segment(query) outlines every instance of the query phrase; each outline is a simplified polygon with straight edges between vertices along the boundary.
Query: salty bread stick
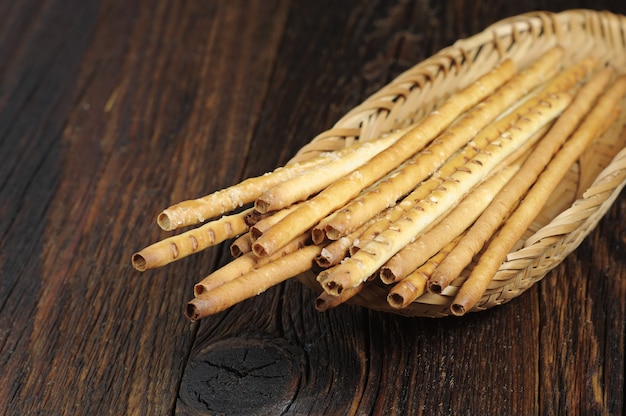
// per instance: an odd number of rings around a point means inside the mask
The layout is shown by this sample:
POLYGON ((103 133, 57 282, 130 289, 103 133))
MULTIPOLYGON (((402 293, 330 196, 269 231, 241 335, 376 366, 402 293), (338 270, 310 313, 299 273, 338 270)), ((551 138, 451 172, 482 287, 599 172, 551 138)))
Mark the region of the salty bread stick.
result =
POLYGON ((330 273, 324 271, 320 272, 323 288, 333 295, 340 294, 344 288, 355 287, 374 273, 391 257, 439 217, 450 209, 468 191, 483 180, 496 166, 544 125, 550 122, 561 113, 571 101, 570 94, 554 94, 520 117, 518 121, 489 145, 486 150, 478 154, 448 178, 441 187, 431 193, 428 198, 419 202, 400 219, 351 257, 339 265, 330 273))
POLYGON ((238 236, 247 231, 248 227, 245 222, 245 218, 250 209, 236 214, 228 215, 207 223, 195 229, 164 239, 149 246, 134 254, 131 260, 133 266, 139 271, 143 271, 163 266, 223 242, 228 239, 238 236))
MULTIPOLYGON (((518 117, 540 103, 543 98, 555 93, 568 90, 587 75, 597 64, 597 58, 592 56, 584 59, 557 75, 537 92, 514 109, 488 126, 477 134, 467 145, 453 156, 443 165, 431 177, 403 199, 398 205, 389 210, 389 214, 384 218, 380 218, 366 231, 360 237, 353 245, 350 251, 352 255, 381 232, 388 228, 390 224, 400 218, 402 211, 410 208, 418 201, 424 198, 433 190, 443 182, 444 178, 450 175, 463 164, 480 152, 511 125, 518 117)), ((315 228, 313 234, 315 242, 316 229, 326 227, 324 231, 319 231, 317 235, 327 235, 331 240, 340 234, 335 234, 333 228, 325 226, 331 221, 322 220, 315 228)), ((542 136, 543 132, 539 131, 534 138, 526 143, 527 146, 532 144, 542 136)), ((506 164, 517 159, 517 155, 513 154, 502 163, 506 164)), ((327 219, 334 220, 335 215, 331 215, 327 219)), ((520 156, 526 150, 520 149, 520 156)))
MULTIPOLYGON (((488 133, 478 135, 481 136, 474 141, 471 147, 467 147, 460 151, 446 163, 426 181, 421 184, 394 207, 388 209, 370 221, 368 227, 353 243, 349 251, 352 255, 382 232, 389 228, 394 222, 401 218, 405 211, 409 210, 418 202, 425 198, 433 191, 443 184, 446 178, 451 175, 472 157, 481 151, 497 137, 491 135, 504 132, 490 128, 488 133)), ((530 149, 545 133, 547 125, 539 130, 519 148, 509 155, 501 164, 504 167, 516 161, 530 149)), ((494 168, 494 172, 500 171, 502 167, 494 168)), ((430 226, 436 226, 435 221, 430 226)))
POLYGON ((448 257, 439 266, 429 281, 429 290, 438 293, 457 277, 496 232, 502 223, 509 215, 513 208, 529 189, 557 151, 575 130, 588 112, 609 81, 612 75, 612 71, 607 69, 600 72, 596 75, 579 90, 572 103, 562 114, 531 154, 509 185, 497 194, 492 202, 469 229, 467 234, 448 257))
POLYGON ((271 228, 253 244, 253 251, 260 256, 270 255, 288 241, 314 226, 317 222, 355 197, 365 188, 372 184, 419 151, 463 113, 487 97, 501 85, 513 76, 515 72, 514 64, 509 60, 505 60, 502 64, 469 86, 451 97, 401 138, 357 170, 330 185, 271 228))
POLYGON ((391 284, 403 278, 424 263, 469 227, 488 205, 499 190, 503 188, 520 168, 522 162, 521 160, 504 168, 486 180, 466 195, 456 207, 432 228, 404 247, 384 264, 379 273, 381 280, 386 284, 391 284))
POLYGON ((460 239, 460 235, 446 244, 445 246, 422 265, 401 279, 389 292, 387 299, 388 304, 392 307, 398 309, 405 308, 427 291, 427 283, 432 273, 440 262, 446 257, 458 242, 460 239))
POLYGON ((525 96, 532 90, 546 81, 556 72, 564 50, 558 47, 549 51, 527 68, 512 78, 482 102, 471 109, 423 150, 410 159, 410 161, 401 167, 371 190, 361 195, 336 213, 331 219, 322 222, 327 236, 330 240, 335 240, 349 233, 374 216, 383 209, 394 204, 401 197, 409 192, 445 162, 452 154, 464 145, 486 126, 525 96))
POLYGON ((348 174, 361 166, 392 144, 410 130, 410 127, 392 132, 375 140, 368 141, 358 148, 342 157, 328 163, 317 166, 303 173, 281 183, 269 189, 255 200, 254 205, 257 211, 264 213, 281 209, 303 200, 325 188, 338 179, 348 174))
POLYGON ((498 232, 492 239, 456 295, 450 309, 454 315, 460 316, 473 308, 485 292, 507 254, 521 237, 528 227, 539 213, 552 193, 566 173, 592 140, 600 135, 615 119, 617 115, 616 110, 626 93, 626 77, 622 76, 600 97, 597 103, 563 147, 554 157, 532 186, 523 200, 498 232))
POLYGON ((354 145, 332 152, 326 152, 305 161, 291 163, 260 176, 247 179, 237 184, 196 199, 182 201, 163 210, 157 217, 157 224, 164 230, 169 231, 191 225, 199 224, 211 218, 217 217, 252 202, 271 187, 320 165, 333 161, 357 149, 365 143, 357 141, 354 145))
POLYGON ((196 296, 208 291, 227 282, 235 279, 253 270, 302 248, 310 242, 310 235, 304 234, 294 239, 271 257, 258 257, 251 252, 246 253, 221 267, 210 274, 194 286, 194 292, 196 296))
POLYGON ((184 313, 189 320, 194 321, 222 311, 246 299, 253 297, 286 280, 310 269, 314 259, 322 249, 320 245, 309 245, 304 247, 249 272, 231 281, 225 283, 211 290, 202 293, 188 303, 184 313))

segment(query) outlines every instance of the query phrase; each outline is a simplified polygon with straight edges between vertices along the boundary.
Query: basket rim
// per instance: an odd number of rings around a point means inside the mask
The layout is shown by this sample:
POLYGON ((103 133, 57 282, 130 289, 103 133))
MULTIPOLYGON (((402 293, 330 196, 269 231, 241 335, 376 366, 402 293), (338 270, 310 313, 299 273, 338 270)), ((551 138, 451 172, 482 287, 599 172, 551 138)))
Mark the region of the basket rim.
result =
MULTIPOLYGON (((319 133, 295 154, 293 159, 300 159, 303 153, 319 141, 333 139, 337 140, 371 138, 389 131, 381 131, 376 135, 365 135, 360 125, 364 119, 377 112, 389 112, 389 102, 395 102, 406 93, 406 84, 416 81, 416 72, 423 71, 429 72, 428 68, 444 68, 447 61, 449 67, 457 67, 466 62, 472 63, 472 51, 482 48, 490 44, 494 45, 503 58, 508 56, 507 47, 502 39, 508 37, 514 40, 521 38, 526 33, 532 33, 539 37, 554 36, 554 43, 561 42, 567 35, 567 28, 571 28, 575 22, 580 26, 587 26, 601 32, 603 25, 614 24, 624 25, 626 30, 626 17, 606 11, 597 11, 589 9, 571 9, 560 12, 536 11, 509 17, 493 23, 474 35, 458 40, 408 69, 402 72, 380 89, 367 97, 337 120, 332 127, 319 133)), ((430 82, 426 78, 425 83, 430 82)))

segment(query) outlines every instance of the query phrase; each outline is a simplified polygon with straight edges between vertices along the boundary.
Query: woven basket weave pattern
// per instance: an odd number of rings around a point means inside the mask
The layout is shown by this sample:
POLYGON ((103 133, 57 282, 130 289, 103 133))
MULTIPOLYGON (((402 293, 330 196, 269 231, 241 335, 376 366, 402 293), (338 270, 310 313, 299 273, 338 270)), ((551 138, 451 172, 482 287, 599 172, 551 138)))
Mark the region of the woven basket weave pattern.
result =
MULTIPOLYGON (((549 49, 559 45, 566 51, 566 65, 574 62, 591 51, 620 71, 624 67, 626 56, 626 18, 609 13, 584 10, 572 10, 557 14, 541 12, 518 16, 497 23, 471 38, 461 40, 405 72, 344 116, 330 129, 317 136, 297 154, 293 160, 304 160, 321 152, 339 149, 357 140, 368 140, 418 121, 450 95, 468 85, 509 57, 520 67, 525 67, 549 49)), ((538 221, 501 266, 489 288, 473 311, 483 310, 506 302, 518 296, 542 278, 576 248, 596 225, 617 197, 626 182, 626 150, 617 151, 625 146, 618 141, 624 136, 621 126, 626 122, 623 111, 616 127, 608 131, 593 150, 596 157, 581 159, 557 191, 559 201, 568 200, 568 206, 556 207, 549 203, 538 221), (584 183, 584 173, 594 171, 590 183, 584 183)), ((449 304, 467 275, 463 274, 439 295, 427 293, 419 298, 410 306, 401 310, 391 308, 386 301, 388 289, 375 284, 369 286, 349 302, 374 309, 414 316, 440 317, 449 315, 449 304)), ((312 271, 298 277, 307 286, 320 290, 312 271)))

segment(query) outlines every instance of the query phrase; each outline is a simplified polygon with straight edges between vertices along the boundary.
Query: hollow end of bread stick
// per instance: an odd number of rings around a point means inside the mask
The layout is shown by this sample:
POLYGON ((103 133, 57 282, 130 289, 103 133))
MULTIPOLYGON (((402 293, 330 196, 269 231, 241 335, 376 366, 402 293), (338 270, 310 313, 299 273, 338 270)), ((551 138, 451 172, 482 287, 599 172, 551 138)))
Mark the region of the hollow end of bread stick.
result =
POLYGON ((312 238, 314 243, 316 244, 320 244, 326 240, 327 236, 324 230, 316 227, 314 227, 311 232, 312 232, 312 238))
POLYGON ((244 222, 250 227, 256 224, 256 223, 270 215, 271 215, 271 211, 270 213, 263 213, 259 212, 256 210, 252 210, 246 214, 244 218, 244 222))
POLYGON ((386 284, 391 284, 397 281, 398 280, 396 274, 393 269, 392 267, 383 266, 379 271, 379 276, 382 282, 386 284))
POLYGON ((189 301, 185 307, 184 314, 191 321, 196 321, 221 312, 235 305, 238 301, 234 302, 229 299, 226 299, 219 296, 215 297, 211 296, 210 292, 204 292, 202 296, 198 296, 189 301))
POLYGON ((335 242, 331 243, 322 249, 320 253, 315 260, 318 265, 319 266, 324 269, 327 269, 337 264, 345 258, 348 253, 349 247, 351 245, 351 241, 344 236, 344 240, 339 240, 335 242))
POLYGON ((229 248, 229 250, 231 254, 232 257, 237 258, 244 254, 244 253, 239 246, 235 245, 231 245, 229 248))
POLYGON ((314 304, 315 309, 319 312, 325 312, 338 306, 346 302, 344 301, 342 296, 332 296, 325 292, 323 292, 315 299, 314 304))
POLYGON ((387 301, 390 306, 396 309, 403 309, 410 305, 412 302, 423 294, 426 284, 426 276, 420 275, 425 278, 417 281, 408 279, 400 281, 398 284, 391 289, 387 297, 387 301))
POLYGON ((255 242, 258 238, 260 238, 263 233, 263 230, 262 230, 258 227, 256 225, 251 227, 250 226, 249 233, 251 240, 251 242, 255 242))
POLYGON ((172 241, 168 243, 164 243, 165 240, 147 247, 133 254, 131 258, 131 265, 137 270, 142 272, 150 269, 154 269, 163 266, 179 259, 181 252, 179 246, 176 242, 172 241))
POLYGON ((131 258, 131 263, 133 267, 137 270, 142 272, 147 270, 147 262, 144 256, 140 253, 134 253, 131 258))
POLYGON ((234 258, 238 258, 247 253, 251 251, 251 247, 252 243, 250 234, 244 234, 231 243, 229 250, 231 254, 234 258))
POLYGON ((443 286, 440 283, 436 282, 429 282, 427 286, 429 292, 435 294, 441 294, 443 290, 443 286))
POLYGON ((352 230, 344 229, 346 228, 341 226, 345 224, 329 224, 324 227, 324 234, 331 240, 336 240, 347 234, 347 233, 352 230))
POLYGON ((334 296, 340 296, 343 291, 344 290, 343 285, 337 282, 333 281, 329 281, 323 283, 325 289, 328 294, 334 296))
POLYGON ((390 306, 394 308, 399 309, 405 308, 408 304, 410 302, 405 302, 405 300, 404 296, 398 293, 389 293, 387 297, 387 301, 390 306))
POLYGON ((265 200, 264 199, 260 197, 255 200, 254 205, 255 210, 261 213, 266 213, 270 211, 271 207, 270 202, 265 200))
POLYGON ((199 283, 195 285, 194 286, 194 296, 198 296, 206 292, 207 290, 207 289, 203 284, 199 283))
POLYGON ((350 271, 343 271, 338 274, 335 273, 335 267, 321 272, 318 276, 318 280, 321 284, 326 293, 332 296, 342 296, 344 297, 351 296, 352 291, 361 289, 359 288, 372 281, 378 274, 373 274, 362 280, 355 281, 350 271))
POLYGON ((258 241, 255 241, 252 245, 252 252, 259 257, 265 257, 269 255, 274 252, 274 246, 271 242, 267 241, 266 241, 262 243, 258 241))
POLYGON ((315 261, 317 265, 323 268, 327 268, 331 266, 332 266, 332 261, 334 257, 325 247, 317 257, 316 255, 315 261))
POLYGON ((459 317, 465 315, 466 311, 466 307, 465 306, 461 304, 453 303, 450 307, 452 314, 459 317))
POLYGON ((325 292, 323 292, 315 299, 314 304, 315 309, 319 312, 324 312, 336 306, 341 303, 338 298, 338 297, 329 295, 325 292))
POLYGON ((195 300, 189 301, 185 307, 184 313, 187 318, 191 321, 196 321, 202 318, 200 310, 200 305, 197 304, 202 302, 202 300, 197 299, 193 299, 195 300))
POLYGON ((347 301, 355 296, 363 290, 363 288, 371 281, 367 281, 356 287, 348 289, 344 291, 339 295, 332 295, 326 292, 321 292, 320 294, 316 299, 314 303, 316 310, 320 312, 323 312, 336 307, 347 302, 347 301))
POLYGON ((157 217, 156 221, 158 226, 162 229, 166 231, 171 231, 176 227, 172 227, 171 221, 169 216, 165 212, 161 212, 157 217))

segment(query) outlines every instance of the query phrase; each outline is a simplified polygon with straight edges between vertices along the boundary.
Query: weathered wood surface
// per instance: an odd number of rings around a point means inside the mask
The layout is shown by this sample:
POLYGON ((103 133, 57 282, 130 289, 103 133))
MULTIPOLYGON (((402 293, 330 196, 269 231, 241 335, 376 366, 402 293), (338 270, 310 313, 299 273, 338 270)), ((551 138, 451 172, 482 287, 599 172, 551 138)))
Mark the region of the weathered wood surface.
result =
POLYGON ((623 414, 626 293, 626 199, 623 194, 584 244, 545 280, 506 306, 460 319, 409 319, 347 306, 321 314, 312 309, 314 293, 292 281, 198 324, 189 324, 181 313, 196 281, 229 258, 225 247, 207 251, 160 270, 139 274, 130 267, 131 252, 165 236, 154 224, 155 214, 170 203, 212 191, 283 164, 303 144, 397 74, 459 38, 469 36, 500 18, 532 10, 584 7, 626 13, 626 5, 610 1, 350 1, 228 0, 200 1, 26 0, 0 2, 0 411, 10 415, 41 414, 151 414, 402 414, 623 414))

